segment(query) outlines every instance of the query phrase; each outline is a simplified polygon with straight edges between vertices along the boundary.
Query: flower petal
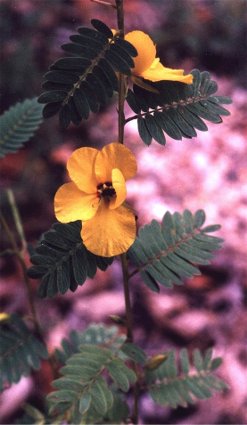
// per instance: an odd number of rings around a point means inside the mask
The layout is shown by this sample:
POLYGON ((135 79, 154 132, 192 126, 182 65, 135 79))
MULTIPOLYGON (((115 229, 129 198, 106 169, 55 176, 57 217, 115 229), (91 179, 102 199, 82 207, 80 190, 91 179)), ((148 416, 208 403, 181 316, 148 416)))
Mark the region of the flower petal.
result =
POLYGON ((111 200, 109 207, 110 209, 114 209, 118 207, 125 201, 127 193, 126 187, 125 180, 123 175, 119 169, 113 169, 112 172, 112 177, 111 182, 112 180, 112 185, 114 188, 116 192, 116 196, 115 198, 111 200))
POLYGON ((96 189, 98 183, 94 173, 94 167, 95 159, 99 151, 96 149, 88 147, 84 147, 75 150, 72 154, 67 163, 67 169, 70 177, 72 181, 76 184, 78 188, 87 193, 94 193, 96 189))
POLYGON ((54 204, 55 213, 57 220, 63 223, 67 223, 72 222, 78 220, 88 220, 92 218, 95 214, 98 208, 99 204, 99 199, 96 194, 88 194, 79 190, 75 183, 71 182, 70 183, 66 183, 59 188, 55 195, 54 204))
POLYGON ((191 74, 184 75, 184 71, 181 69, 173 69, 165 67, 159 62, 153 63, 152 66, 148 69, 142 72, 141 75, 143 78, 149 80, 153 82, 164 80, 171 81, 178 81, 183 83, 190 84, 193 82, 193 75, 191 74))
POLYGON ((110 183, 112 176, 112 170, 116 168, 121 171, 126 181, 135 175, 137 170, 137 165, 135 157, 131 151, 125 146, 119 143, 110 143, 104 147, 98 154, 95 161, 95 174, 98 181, 102 183, 109 181, 110 183))
POLYGON ((149 68, 155 58, 156 54, 156 49, 155 45, 150 37, 145 33, 141 31, 133 31, 125 34, 125 39, 133 45, 136 49, 138 53, 137 57, 133 58, 135 65, 133 69, 132 73, 136 75, 140 75, 144 70, 149 68))
POLYGON ((125 206, 121 206, 117 209, 111 210, 106 203, 101 202, 96 215, 90 220, 82 224, 81 236, 85 245, 89 251, 99 256, 110 257, 126 252, 133 243, 136 237, 136 226, 135 217, 132 211, 125 206))

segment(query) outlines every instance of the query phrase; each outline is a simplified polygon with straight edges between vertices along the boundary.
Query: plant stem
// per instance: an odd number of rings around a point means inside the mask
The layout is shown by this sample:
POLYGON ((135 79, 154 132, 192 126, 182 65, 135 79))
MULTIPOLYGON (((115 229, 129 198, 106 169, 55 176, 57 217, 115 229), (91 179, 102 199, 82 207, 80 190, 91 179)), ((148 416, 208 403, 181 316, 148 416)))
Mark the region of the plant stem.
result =
POLYGON ((124 290, 125 306, 126 314, 126 318, 127 338, 127 342, 133 342, 133 316, 131 307, 130 294, 129 287, 129 283, 128 268, 126 255, 125 253, 121 255, 121 261, 123 278, 124 290))
MULTIPOLYGON (((131 306, 129 289, 128 274, 128 267, 126 255, 125 253, 121 255, 121 261, 123 278, 126 315, 127 338, 129 342, 133 342, 133 323, 131 306)), ((124 143, 124 130, 125 120, 124 113, 125 91, 125 86, 124 75, 121 73, 119 73, 119 81, 118 104, 118 133, 119 143, 124 143)), ((120 37, 124 38, 124 17, 123 0, 115 0, 116 4, 117 14, 117 21, 119 33, 120 37)))
POLYGON ((27 290, 29 306, 36 332, 43 341, 43 338, 41 328, 38 319, 32 294, 32 291, 30 281, 28 277, 26 263, 25 265, 24 254, 27 247, 27 243, 25 238, 22 224, 15 200, 13 192, 11 189, 7 189, 7 198, 10 206, 17 232, 21 242, 21 249, 19 249, 14 236, 8 225, 8 224, 3 215, 0 212, 0 220, 8 238, 10 243, 12 246, 13 252, 16 256, 18 260, 22 270, 25 285, 27 290))
MULTIPOLYGON (((118 93, 118 133, 119 143, 124 143, 124 134, 125 116, 124 112, 125 92, 125 76, 121 73, 119 73, 119 79, 118 86, 119 84, 118 93)), ((115 0, 116 2, 117 15, 117 19, 119 35, 122 38, 124 38, 124 19, 123 0, 115 0)))
POLYGON ((27 243, 25 238, 24 231, 21 220, 20 216, 15 200, 13 192, 11 189, 7 189, 6 191, 9 204, 11 208, 11 210, 16 228, 21 242, 22 248, 23 251, 27 249, 27 243))
MULTIPOLYGON (((129 279, 127 257, 125 252, 121 256, 121 261, 123 280, 124 291, 125 305, 126 319, 127 337, 127 342, 133 343, 133 314, 131 306, 129 283, 129 279)), ((122 73, 119 73, 118 106, 118 137, 119 143, 124 143, 124 130, 125 122, 124 105, 126 92, 125 77, 122 73)), ((117 19, 119 35, 122 38, 124 38, 124 17, 123 0, 115 0, 117 12, 117 19)), ((133 393, 134 400, 133 411, 131 419, 134 424, 138 424, 138 413, 139 391, 139 387, 138 378, 134 386, 133 393)), ((137 365, 133 361, 132 366, 138 377, 137 365)))
MULTIPOLYGON (((127 342, 133 343, 133 314, 132 312, 130 299, 129 282, 128 267, 126 253, 121 255, 122 272, 123 276, 124 290, 125 304, 126 318, 127 338, 127 342)), ((133 408, 132 419, 133 424, 138 424, 139 406, 138 407, 139 401, 139 386, 138 379, 133 388, 134 402, 133 408)), ((138 378, 138 371, 135 362, 132 362, 133 368, 138 378)))

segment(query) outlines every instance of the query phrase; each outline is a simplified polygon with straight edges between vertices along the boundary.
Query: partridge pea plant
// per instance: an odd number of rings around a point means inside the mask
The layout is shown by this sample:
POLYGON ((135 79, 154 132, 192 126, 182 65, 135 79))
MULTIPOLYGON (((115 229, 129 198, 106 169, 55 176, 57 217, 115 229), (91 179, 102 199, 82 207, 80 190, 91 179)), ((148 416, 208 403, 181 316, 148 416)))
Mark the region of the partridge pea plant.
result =
POLYGON ((18 315, 5 312, 0 313, 0 386, 3 390, 41 366, 43 359, 48 359, 53 373, 52 391, 45 397, 43 412, 27 405, 25 416, 36 423, 86 424, 97 423, 138 423, 140 399, 150 397, 158 405, 175 409, 212 396, 214 391, 223 390, 227 385, 213 373, 222 360, 214 357, 210 346, 203 354, 197 349, 190 353, 185 347, 177 353, 173 350, 165 352, 162 347, 152 356, 136 343, 134 337, 134 323, 130 294, 132 277, 138 273, 147 287, 159 297, 160 285, 172 289, 194 275, 201 274, 198 266, 209 264, 215 250, 220 248, 222 240, 210 234, 219 229, 219 225, 205 225, 205 212, 200 209, 194 213, 188 210, 172 213, 166 212, 161 223, 154 220, 138 230, 138 215, 128 203, 126 181, 134 178, 138 171, 137 159, 128 147, 128 139, 124 137, 125 126, 131 121, 136 121, 141 144, 149 145, 154 141, 166 145, 166 135, 176 140, 195 137, 198 131, 208 131, 204 120, 216 123, 223 122, 221 117, 230 113, 221 105, 231 103, 229 98, 214 95, 218 88, 207 71, 192 70, 188 75, 181 69, 171 69, 161 64, 155 44, 148 34, 136 29, 125 35, 123 0, 103 1, 101 7, 107 7, 110 13, 116 13, 117 22, 115 30, 93 18, 90 27, 80 27, 70 38, 70 42, 62 46, 67 54, 53 63, 44 77, 43 92, 39 97, 16 104, 1 116, 1 157, 17 150, 31 138, 43 120, 57 114, 64 130, 71 124, 78 125, 94 113, 95 125, 99 125, 97 119, 97 112, 117 99, 117 112, 118 134, 105 142, 101 150, 86 145, 75 150, 67 162, 68 180, 55 192, 54 211, 57 221, 41 238, 31 255, 32 267, 26 268, 27 245, 13 191, 8 188, 7 196, 18 235, 17 242, 5 216, 1 213, 1 224, 11 245, 3 254, 16 256, 21 266, 29 299, 31 323, 18 315), (42 299, 77 290, 89 278, 93 279, 98 269, 105 271, 113 262, 121 260, 125 317, 113 317, 115 325, 94 324, 80 331, 73 331, 55 352, 48 353, 40 319, 37 314, 30 279, 40 279, 38 294, 42 299), (129 118, 124 117, 126 101, 133 113, 129 118))

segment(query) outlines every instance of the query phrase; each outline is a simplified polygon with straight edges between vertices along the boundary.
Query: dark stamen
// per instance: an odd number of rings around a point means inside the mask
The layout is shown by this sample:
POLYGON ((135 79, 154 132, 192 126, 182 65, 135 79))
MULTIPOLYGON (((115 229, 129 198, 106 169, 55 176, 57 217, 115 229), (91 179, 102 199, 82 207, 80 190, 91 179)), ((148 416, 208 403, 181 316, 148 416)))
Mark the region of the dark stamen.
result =
POLYGON ((112 198, 116 196, 116 192, 112 185, 112 182, 107 181, 107 182, 99 184, 97 187, 98 195, 100 198, 104 198, 106 201, 110 201, 112 198))
POLYGON ((108 189, 104 189, 101 196, 105 198, 111 198, 116 195, 116 192, 114 188, 106 188, 108 189))

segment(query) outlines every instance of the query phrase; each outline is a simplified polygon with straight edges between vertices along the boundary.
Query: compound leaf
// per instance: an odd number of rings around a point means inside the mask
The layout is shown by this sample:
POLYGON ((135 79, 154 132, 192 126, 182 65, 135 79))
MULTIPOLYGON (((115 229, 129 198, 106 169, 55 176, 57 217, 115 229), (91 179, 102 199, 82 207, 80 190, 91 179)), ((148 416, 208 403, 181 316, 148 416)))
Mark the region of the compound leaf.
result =
POLYGON ((39 127, 43 120, 42 114, 43 106, 37 102, 37 97, 32 99, 27 99, 22 102, 17 103, 1 115, 0 120, 0 159, 9 153, 14 153, 20 149, 26 141, 29 141, 39 127))
POLYGON ((189 355, 187 349, 182 349, 179 354, 179 360, 177 363, 174 351, 171 351, 168 355, 168 359, 164 362, 156 369, 152 371, 146 370, 146 380, 150 395, 154 401, 158 404, 173 408, 177 408, 178 406, 187 407, 188 404, 193 404, 198 399, 205 399, 211 397, 214 391, 221 391, 227 388, 227 384, 213 374, 214 370, 214 364, 216 359, 212 359, 212 350, 207 350, 204 356, 197 348, 192 352, 192 362, 189 361, 189 355))
POLYGON ((122 339, 120 344, 118 339, 117 330, 110 328, 110 333, 108 332, 106 327, 94 325, 90 327, 87 331, 80 335, 80 340, 87 340, 91 338, 91 343, 86 343, 80 344, 75 353, 65 357, 65 365, 60 370, 63 376, 53 382, 55 390, 47 396, 51 415, 66 415, 66 418, 70 417, 72 423, 96 423, 93 421, 101 421, 109 416, 116 415, 117 421, 126 414, 126 407, 121 401, 117 393, 118 389, 124 391, 128 391, 130 385, 134 384, 137 378, 135 373, 125 364, 125 360, 121 359, 121 348, 124 342, 122 339), (103 331, 105 337, 96 342, 92 332, 93 328, 99 336, 99 330, 103 331), (121 415, 117 415, 115 411, 117 404, 121 407, 121 415), (109 379, 113 381, 114 385, 109 386, 109 379), (117 343, 113 340, 116 336, 117 343), (110 340, 111 333, 112 339, 110 340))
POLYGON ((77 289, 78 285, 82 285, 88 277, 93 278, 98 268, 104 271, 112 263, 113 258, 100 257, 93 254, 87 250, 82 241, 80 236, 81 228, 81 222, 78 221, 66 224, 55 223, 49 231, 45 232, 40 242, 36 248, 34 255, 31 256, 31 261, 33 265, 28 272, 29 276, 33 278, 41 278, 41 283, 38 294, 42 297, 51 297, 59 293, 63 294, 70 289, 73 293, 77 289))
POLYGON ((9 384, 16 383, 20 380, 22 376, 26 376, 30 374, 33 369, 38 370, 41 364, 41 360, 48 358, 48 353, 46 348, 42 342, 30 332, 30 330, 19 316, 15 314, 13 314, 0 322, 0 368, 1 372, 0 381, 0 391, 2 391, 5 384, 9 384))
POLYGON ((127 41, 120 39, 118 34, 113 34, 110 28, 106 24, 94 18, 91 22, 94 29, 84 27, 78 28, 78 33, 70 36, 70 43, 64 44, 62 47, 70 56, 59 59, 50 66, 50 70, 44 76, 44 80, 43 86, 46 90, 38 99, 40 103, 46 104, 44 111, 44 117, 47 118, 52 116, 59 112, 59 117, 61 125, 66 128, 72 120, 75 125, 79 125, 82 119, 88 119, 90 111, 96 112, 102 107, 108 104, 114 92, 118 92, 118 83, 116 72, 121 72, 127 75, 131 75, 131 68, 135 65, 132 58, 138 54, 134 47, 130 45, 127 41))
POLYGON ((183 284, 183 279, 188 278, 194 275, 199 275, 200 271, 196 265, 207 265, 213 256, 213 252, 221 247, 223 240, 219 238, 207 235, 205 231, 201 227, 205 220, 205 212, 199 209, 194 215, 186 209, 182 214, 175 212, 173 215, 168 212, 164 215, 161 225, 155 220, 140 229, 139 234, 134 243, 128 251, 128 256, 140 273, 146 285, 152 290, 157 292, 157 287, 153 282, 158 282, 167 287, 171 287, 175 284, 179 285, 183 284))
POLYGON ((183 138, 191 138, 197 136, 196 130, 203 131, 207 131, 207 126, 203 120, 215 123, 223 122, 221 116, 226 116, 230 114, 228 110, 220 105, 231 103, 231 99, 227 97, 217 96, 213 94, 217 91, 217 85, 215 81, 211 80, 210 74, 206 71, 200 72, 196 69, 190 72, 193 74, 193 83, 189 85, 178 82, 164 81, 153 83, 149 81, 148 84, 156 90, 153 92, 137 85, 133 85, 133 90, 128 90, 127 102, 136 115, 127 119, 126 123, 133 119, 137 119, 138 129, 139 134, 144 143, 149 145, 153 139, 164 146, 165 140, 164 132, 172 138, 179 141, 183 138))

